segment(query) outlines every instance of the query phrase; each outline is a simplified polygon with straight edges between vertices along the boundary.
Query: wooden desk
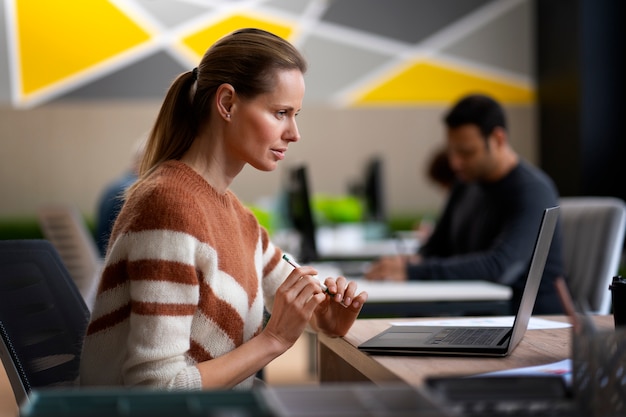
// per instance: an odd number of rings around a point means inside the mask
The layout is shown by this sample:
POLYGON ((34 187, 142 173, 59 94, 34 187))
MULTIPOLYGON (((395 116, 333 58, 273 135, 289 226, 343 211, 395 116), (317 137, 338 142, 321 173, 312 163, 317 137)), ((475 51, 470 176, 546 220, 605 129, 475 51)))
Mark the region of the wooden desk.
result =
MULTIPOLYGON (((528 330, 520 343, 510 356, 502 358, 483 358, 428 356, 393 356, 369 355, 358 350, 358 345, 390 326, 390 319, 359 319, 344 338, 331 338, 322 334, 318 334, 319 376, 321 382, 373 382, 380 385, 387 383, 406 383, 416 387, 421 385, 428 376, 450 376, 476 374, 501 370, 545 364, 562 360, 571 357, 570 346, 571 328, 540 330, 528 330)), ((612 329, 614 326, 613 315, 593 317, 600 329, 612 329)), ((566 316, 541 316, 547 319, 567 322, 566 316)))
MULTIPOLYGON (((360 278, 348 278, 357 283, 358 288, 357 292, 364 291, 368 292, 368 298, 358 317, 369 319, 376 318, 439 317, 506 315, 510 314, 510 300, 512 296, 511 287, 491 282, 475 280, 463 281, 409 281, 403 282, 381 281, 370 281, 360 278)), ((314 335, 309 338, 309 348, 312 353, 309 358, 309 369, 312 374, 317 368, 317 354, 316 341, 314 335)), ((339 274, 338 270, 332 267, 314 264, 321 276, 335 276, 339 274)))

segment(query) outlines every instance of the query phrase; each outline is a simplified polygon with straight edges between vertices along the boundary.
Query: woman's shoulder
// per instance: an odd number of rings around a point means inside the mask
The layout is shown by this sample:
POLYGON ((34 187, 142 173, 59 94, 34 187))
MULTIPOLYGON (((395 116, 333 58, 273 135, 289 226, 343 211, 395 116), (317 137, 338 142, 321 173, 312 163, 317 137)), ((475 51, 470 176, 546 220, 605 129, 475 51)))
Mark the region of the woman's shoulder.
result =
POLYGON ((206 217, 206 213, 221 213, 220 216, 235 216, 243 222, 247 223, 256 221, 256 217, 237 197, 231 190, 221 194, 212 187, 198 174, 186 165, 177 161, 168 161, 160 166, 150 175, 140 181, 129 195, 125 209, 136 214, 136 216, 154 218, 159 222, 178 222, 185 224, 197 222, 206 217))
POLYGON ((129 194, 126 202, 119 216, 121 220, 127 222, 132 229, 143 229, 164 228, 177 230, 183 228, 191 227, 190 224, 200 218, 200 211, 205 209, 207 202, 206 193, 202 192, 194 182, 185 179, 186 173, 164 167, 159 167, 146 178, 140 180, 129 194))
POLYGON ((166 161, 159 166, 151 173, 146 177, 139 180, 129 198, 144 201, 157 200, 167 202, 171 201, 192 200, 206 196, 209 187, 202 178, 184 163, 177 161, 166 161))

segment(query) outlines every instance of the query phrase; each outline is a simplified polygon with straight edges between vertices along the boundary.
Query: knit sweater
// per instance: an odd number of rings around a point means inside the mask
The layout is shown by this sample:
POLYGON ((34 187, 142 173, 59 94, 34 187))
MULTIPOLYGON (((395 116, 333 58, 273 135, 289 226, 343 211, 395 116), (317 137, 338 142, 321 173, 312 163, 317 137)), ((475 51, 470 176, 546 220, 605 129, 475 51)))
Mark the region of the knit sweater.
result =
MULTIPOLYGON (((281 251, 272 245, 265 230, 260 227, 255 217, 230 191, 220 194, 186 164, 170 160, 159 167, 135 189, 122 209, 113 229, 95 304, 84 342, 81 363, 81 385, 121 386, 142 385, 171 389, 201 389, 201 379, 196 364, 222 355, 236 348, 259 333, 263 326, 264 307, 271 312, 274 294, 292 268, 281 260, 281 251)), ((250 388, 254 379, 252 375, 236 388, 250 388)))

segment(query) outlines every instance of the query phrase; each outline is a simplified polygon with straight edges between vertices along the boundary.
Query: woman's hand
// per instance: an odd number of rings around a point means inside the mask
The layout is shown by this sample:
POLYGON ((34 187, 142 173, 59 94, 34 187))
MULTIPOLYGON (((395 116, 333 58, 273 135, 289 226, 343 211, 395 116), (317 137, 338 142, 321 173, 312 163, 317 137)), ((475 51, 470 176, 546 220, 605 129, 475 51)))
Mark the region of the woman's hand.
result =
POLYGON ((365 291, 356 295, 357 287, 356 282, 348 282, 345 277, 338 277, 337 279, 329 278, 325 279, 325 284, 328 288, 328 294, 325 294, 325 299, 316 309, 313 317, 312 324, 316 329, 332 336, 344 336, 349 330, 361 311, 363 305, 367 300, 368 295, 365 291))
POLYGON ((294 269, 276 292, 273 311, 269 320, 263 331, 273 338, 286 350, 293 345, 300 336, 309 322, 316 308, 325 301, 327 296, 323 293, 321 285, 316 276, 317 272, 313 267, 303 266, 294 269))
POLYGON ((293 270, 276 292, 273 311, 269 320, 262 332, 252 339, 233 350, 221 356, 202 362, 197 365, 202 377, 203 387, 208 388, 232 387, 252 375, 287 350, 295 343, 311 320, 314 311, 326 299, 319 282, 315 276, 316 272, 313 267, 300 267, 293 270))

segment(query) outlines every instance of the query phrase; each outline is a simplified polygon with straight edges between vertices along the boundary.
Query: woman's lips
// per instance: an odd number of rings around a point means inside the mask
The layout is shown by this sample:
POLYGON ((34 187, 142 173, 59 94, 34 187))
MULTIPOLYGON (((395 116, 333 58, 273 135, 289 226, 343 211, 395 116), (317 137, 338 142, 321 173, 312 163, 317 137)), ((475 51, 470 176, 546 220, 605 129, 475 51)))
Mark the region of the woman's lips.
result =
POLYGON ((283 160, 285 157, 286 149, 271 149, 272 153, 278 158, 276 159, 283 160))

